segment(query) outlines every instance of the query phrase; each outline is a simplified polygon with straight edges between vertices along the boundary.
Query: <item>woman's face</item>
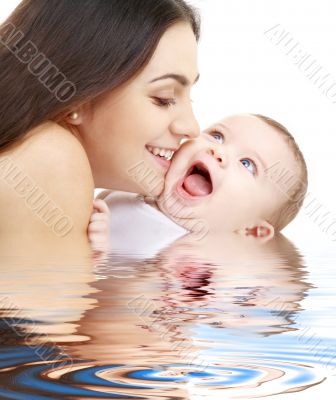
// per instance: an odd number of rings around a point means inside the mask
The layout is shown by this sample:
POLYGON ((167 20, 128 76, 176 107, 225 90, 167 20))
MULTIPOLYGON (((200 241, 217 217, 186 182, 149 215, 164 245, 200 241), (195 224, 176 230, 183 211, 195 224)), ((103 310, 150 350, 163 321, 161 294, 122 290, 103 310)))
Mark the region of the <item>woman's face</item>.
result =
POLYGON ((185 23, 178 23, 169 28, 162 37, 151 59, 142 72, 122 87, 80 107, 77 125, 78 136, 87 152, 92 169, 96 187, 115 189, 156 196, 163 190, 163 179, 169 167, 172 152, 178 149, 183 138, 199 136, 199 127, 192 110, 190 98, 190 91, 198 76, 197 59, 197 43, 191 27, 185 23))

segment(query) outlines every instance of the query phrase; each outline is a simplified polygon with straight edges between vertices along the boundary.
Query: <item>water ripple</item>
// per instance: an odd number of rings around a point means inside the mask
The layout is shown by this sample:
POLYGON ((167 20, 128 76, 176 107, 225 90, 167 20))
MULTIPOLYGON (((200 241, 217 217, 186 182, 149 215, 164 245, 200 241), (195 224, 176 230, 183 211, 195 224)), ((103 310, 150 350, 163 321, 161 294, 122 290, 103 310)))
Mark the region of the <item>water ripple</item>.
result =
POLYGON ((65 360, 51 361, 37 364, 33 349, 21 346, 1 354, 0 387, 1 398, 16 399, 40 399, 81 398, 158 399, 185 399, 190 388, 207 388, 208 394, 205 398, 211 398, 213 391, 220 391, 227 396, 234 396, 234 398, 248 398, 259 397, 281 393, 299 391, 311 386, 323 382, 326 378, 322 371, 312 365, 285 360, 276 360, 255 355, 244 359, 243 354, 231 360, 223 360, 221 365, 165 364, 153 366, 144 366, 115 364, 109 365, 98 365, 82 360, 73 361, 65 360))

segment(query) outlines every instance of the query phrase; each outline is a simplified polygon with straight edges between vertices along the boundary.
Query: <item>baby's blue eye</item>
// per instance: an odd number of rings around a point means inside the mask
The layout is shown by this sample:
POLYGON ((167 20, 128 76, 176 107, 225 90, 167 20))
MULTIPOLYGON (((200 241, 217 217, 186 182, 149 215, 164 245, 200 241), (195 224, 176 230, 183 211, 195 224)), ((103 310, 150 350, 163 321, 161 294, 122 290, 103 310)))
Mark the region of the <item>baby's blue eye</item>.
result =
POLYGON ((221 144, 224 143, 224 139, 225 139, 223 134, 219 132, 215 131, 209 133, 215 140, 221 144))
POLYGON ((256 174, 257 170, 256 164, 251 160, 247 158, 240 160, 243 165, 245 166, 248 171, 254 175, 256 174))

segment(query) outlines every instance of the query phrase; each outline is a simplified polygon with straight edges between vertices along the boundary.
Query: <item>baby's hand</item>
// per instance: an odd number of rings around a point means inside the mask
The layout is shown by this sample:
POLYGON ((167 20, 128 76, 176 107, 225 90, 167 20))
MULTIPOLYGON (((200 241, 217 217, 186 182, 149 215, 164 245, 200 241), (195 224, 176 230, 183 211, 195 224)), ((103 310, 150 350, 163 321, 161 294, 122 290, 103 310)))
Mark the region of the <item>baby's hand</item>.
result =
POLYGON ((96 253, 106 253, 109 248, 109 231, 110 215, 110 211, 107 205, 103 200, 99 199, 95 199, 93 202, 93 211, 90 220, 88 228, 88 236, 92 249, 96 253))

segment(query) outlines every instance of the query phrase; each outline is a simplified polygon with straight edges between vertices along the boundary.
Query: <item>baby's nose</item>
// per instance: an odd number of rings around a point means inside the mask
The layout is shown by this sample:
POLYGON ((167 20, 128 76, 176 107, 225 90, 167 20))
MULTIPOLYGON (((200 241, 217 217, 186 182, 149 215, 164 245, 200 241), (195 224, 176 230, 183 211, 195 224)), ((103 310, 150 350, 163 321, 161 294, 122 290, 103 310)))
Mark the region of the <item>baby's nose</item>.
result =
POLYGON ((223 154, 219 151, 213 148, 211 148, 206 152, 213 157, 214 157, 221 167, 224 167, 225 163, 225 158, 223 154))

